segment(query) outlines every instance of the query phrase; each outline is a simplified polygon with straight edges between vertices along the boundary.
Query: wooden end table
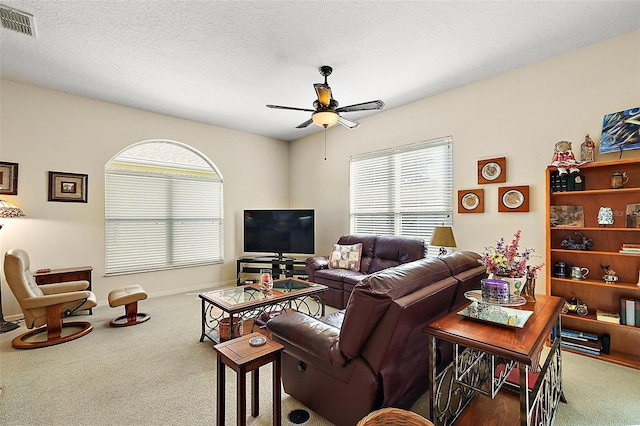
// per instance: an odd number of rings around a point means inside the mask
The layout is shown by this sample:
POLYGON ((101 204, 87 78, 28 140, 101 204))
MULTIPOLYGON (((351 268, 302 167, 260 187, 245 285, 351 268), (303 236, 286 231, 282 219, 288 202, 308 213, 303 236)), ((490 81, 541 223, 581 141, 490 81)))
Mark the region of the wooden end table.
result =
POLYGON ((237 372, 237 425, 246 425, 246 373, 251 371, 251 415, 257 418, 259 410, 259 378, 258 371, 259 367, 273 362, 273 406, 272 410, 273 416, 272 425, 281 426, 281 356, 284 346, 257 332, 218 344, 214 346, 217 356, 217 402, 216 425, 224 425, 225 421, 225 365, 237 372), (266 343, 261 346, 251 346, 249 342, 253 337, 260 337, 266 339, 266 343))
MULTIPOLYGON (((518 381, 517 385, 520 401, 519 424, 523 426, 534 424, 548 425, 553 423, 558 402, 566 402, 562 390, 562 378, 560 340, 560 315, 564 300, 556 296, 536 295, 536 303, 529 302, 517 309, 533 312, 522 328, 497 325, 468 318, 458 314, 466 305, 462 306, 432 322, 423 329, 429 339, 430 387, 430 417, 436 426, 453 424, 477 392, 494 398, 503 385, 508 386, 510 373, 517 373, 518 381), (436 368, 436 340, 446 341, 453 344, 453 362, 437 375, 436 368), (550 341, 551 348, 545 359, 539 359, 544 343, 550 341), (536 371, 541 364, 541 370, 536 374, 530 373, 536 371)), ((483 419, 474 419, 479 424, 483 424, 483 419)))

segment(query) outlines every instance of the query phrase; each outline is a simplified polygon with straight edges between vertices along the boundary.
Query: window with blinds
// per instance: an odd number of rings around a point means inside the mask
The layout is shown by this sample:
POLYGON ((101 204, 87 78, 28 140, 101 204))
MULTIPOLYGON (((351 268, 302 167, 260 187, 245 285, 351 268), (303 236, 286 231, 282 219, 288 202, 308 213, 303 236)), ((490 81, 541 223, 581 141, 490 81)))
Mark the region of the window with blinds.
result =
MULTIPOLYGON (((435 226, 452 225, 453 193, 453 168, 452 137, 443 138, 352 157, 350 163, 350 217, 351 233, 394 235, 419 238, 429 242, 435 226)), ((437 255, 438 248, 429 247, 429 255, 437 255)))
POLYGON ((201 154, 186 145, 171 141, 154 140, 138 143, 124 150, 111 160, 105 167, 105 220, 106 250, 105 269, 107 275, 134 273, 218 263, 223 262, 223 180, 215 165, 201 154))

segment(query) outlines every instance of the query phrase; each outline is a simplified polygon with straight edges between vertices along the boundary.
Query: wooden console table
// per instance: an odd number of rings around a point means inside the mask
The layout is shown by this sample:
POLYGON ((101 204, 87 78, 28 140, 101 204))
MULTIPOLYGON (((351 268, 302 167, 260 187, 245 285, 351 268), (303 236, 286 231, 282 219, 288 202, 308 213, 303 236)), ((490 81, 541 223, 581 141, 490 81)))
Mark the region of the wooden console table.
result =
MULTIPOLYGON (((437 426, 453 424, 476 394, 480 393, 494 398, 503 386, 509 386, 509 378, 511 371, 517 376, 515 386, 518 390, 520 402, 519 419, 512 419, 522 426, 533 425, 549 425, 553 423, 558 402, 566 402, 562 390, 562 376, 560 342, 560 315, 563 303, 560 297, 536 295, 537 303, 527 303, 518 309, 534 311, 522 328, 502 326, 463 317, 457 313, 462 307, 453 311, 434 321, 423 329, 429 339, 430 385, 430 418, 437 426), (453 362, 436 376, 436 340, 448 341, 454 345, 453 362), (551 348, 544 360, 539 359, 544 345, 550 338, 551 348)), ((484 419, 474 418, 475 424, 484 424, 484 419)))
MULTIPOLYGON (((88 290, 92 291, 92 272, 93 268, 90 266, 83 266, 79 267, 75 267, 59 269, 55 269, 45 272, 35 272, 33 275, 37 285, 74 281, 80 281, 84 280, 89 282, 89 286, 88 290)), ((88 313, 92 314, 91 308, 88 313)))

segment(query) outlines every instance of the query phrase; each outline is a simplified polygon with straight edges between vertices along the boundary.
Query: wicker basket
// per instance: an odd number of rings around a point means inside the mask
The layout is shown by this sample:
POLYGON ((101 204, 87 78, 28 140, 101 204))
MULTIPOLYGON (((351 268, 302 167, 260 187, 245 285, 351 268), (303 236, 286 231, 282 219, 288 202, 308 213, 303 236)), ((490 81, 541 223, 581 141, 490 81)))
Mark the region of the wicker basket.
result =
POLYGON ((243 322, 241 318, 235 317, 233 319, 233 330, 232 330, 230 318, 227 317, 220 320, 219 327, 219 334, 221 340, 230 340, 232 335, 234 338, 242 336, 243 332, 243 322))
POLYGON ((380 426, 385 425, 392 426, 433 426, 433 423, 425 418, 413 412, 401 409, 388 407, 390 408, 383 408, 370 413, 358 422, 357 426, 380 426))

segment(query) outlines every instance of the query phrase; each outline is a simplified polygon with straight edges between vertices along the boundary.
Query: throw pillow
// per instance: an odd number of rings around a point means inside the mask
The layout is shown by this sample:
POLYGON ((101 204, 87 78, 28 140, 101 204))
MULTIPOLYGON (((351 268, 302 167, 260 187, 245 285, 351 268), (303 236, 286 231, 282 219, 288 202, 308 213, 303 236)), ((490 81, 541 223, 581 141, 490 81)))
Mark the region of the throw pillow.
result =
POLYGON ((362 248, 362 244, 360 243, 350 245, 343 245, 335 244, 332 249, 329 260, 329 268, 334 269, 345 269, 355 271, 359 271, 360 267, 362 248))

